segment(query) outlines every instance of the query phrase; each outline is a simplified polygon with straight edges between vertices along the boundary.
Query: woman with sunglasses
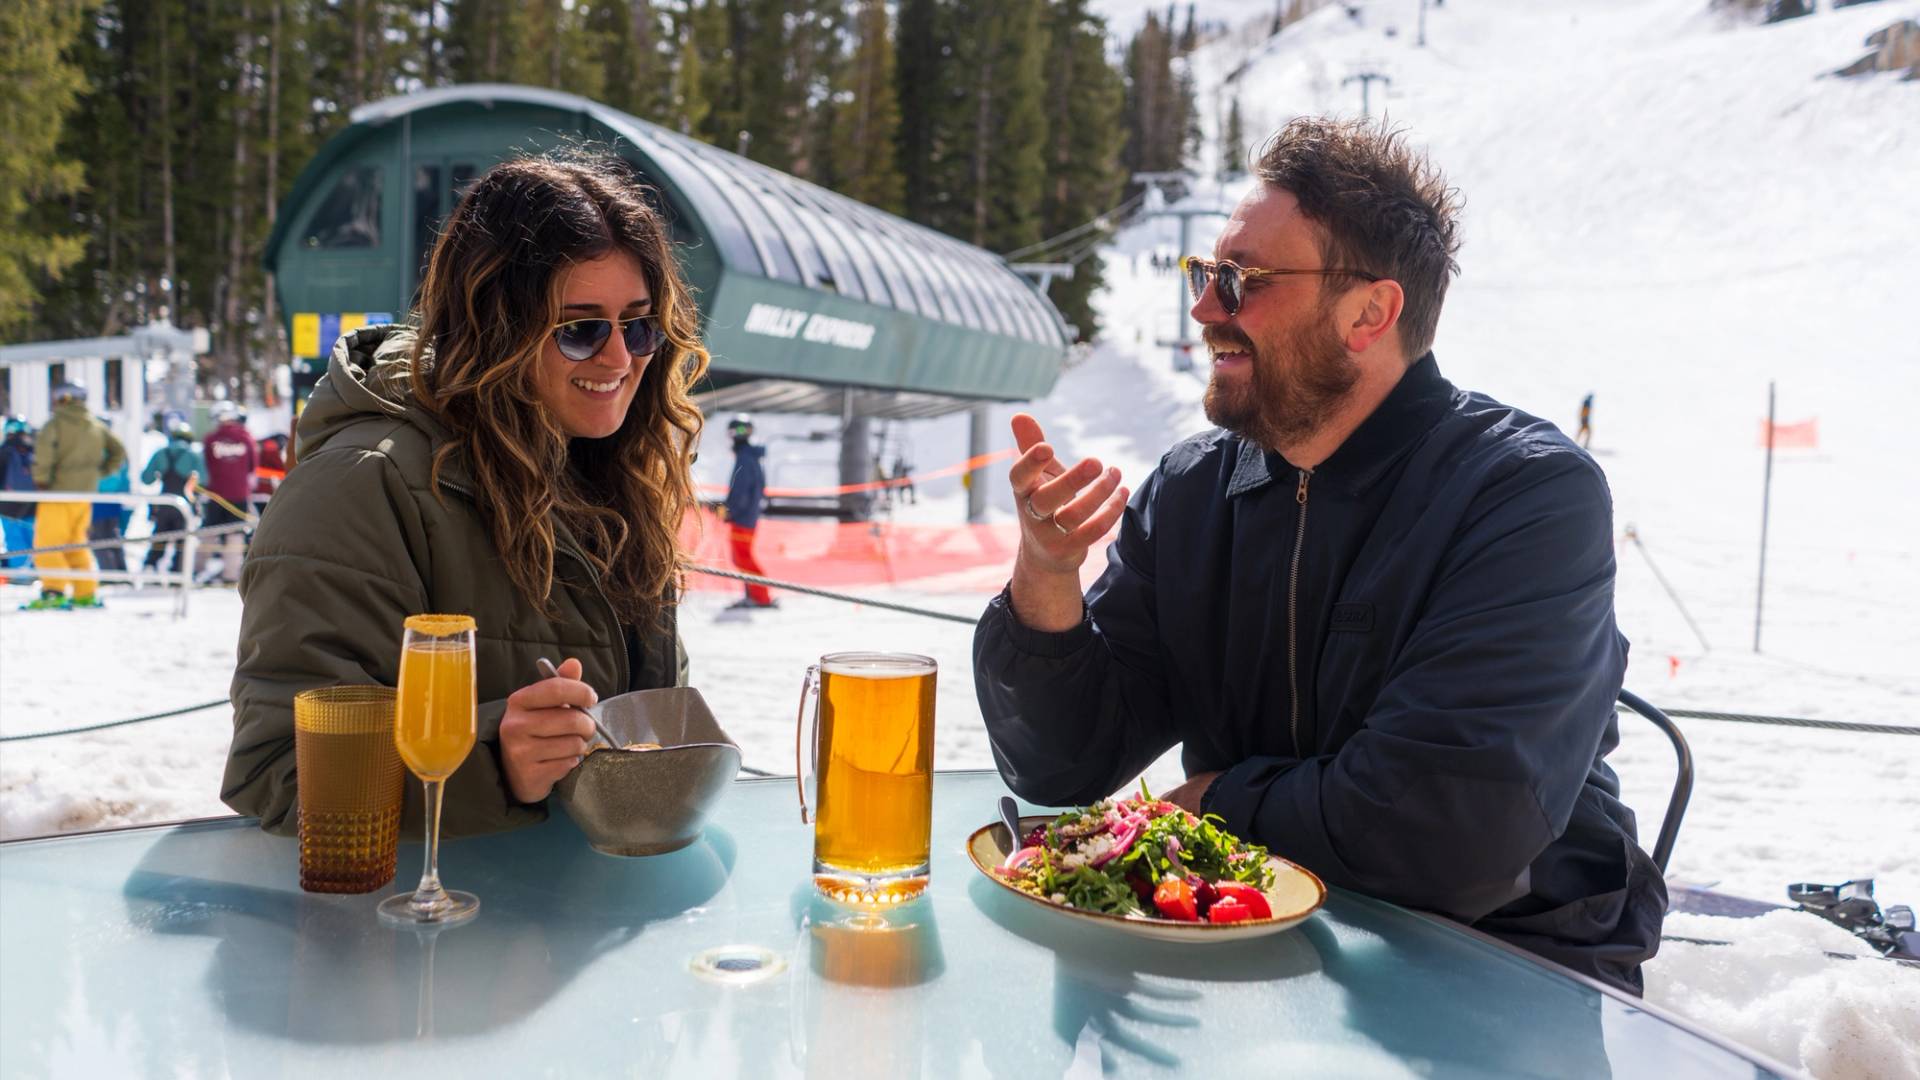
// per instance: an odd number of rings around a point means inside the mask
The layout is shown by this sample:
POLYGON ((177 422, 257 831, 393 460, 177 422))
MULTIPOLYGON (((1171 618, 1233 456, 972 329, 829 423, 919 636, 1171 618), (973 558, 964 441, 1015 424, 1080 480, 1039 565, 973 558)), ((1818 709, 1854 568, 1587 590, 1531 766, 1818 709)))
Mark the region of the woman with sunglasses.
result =
MULTIPOLYGON (((694 500, 690 466, 702 422, 688 389, 707 367, 694 308, 659 216, 619 159, 571 156, 519 159, 496 166, 474 182, 444 225, 408 325, 363 328, 342 338, 298 423, 298 458, 261 521, 240 585, 244 608, 232 697, 236 726, 221 797, 272 832, 293 833, 297 803, 291 701, 299 690, 333 684, 396 684, 404 617, 429 612, 471 614, 478 623, 479 744, 445 786, 442 821, 450 834, 497 830, 541 820, 550 788, 582 757, 593 730, 579 708, 616 693, 685 683, 686 666, 675 624, 681 517, 694 500), (564 658, 559 677, 539 680, 536 662, 564 658)), ((419 786, 410 784, 405 829, 419 821, 419 786)))

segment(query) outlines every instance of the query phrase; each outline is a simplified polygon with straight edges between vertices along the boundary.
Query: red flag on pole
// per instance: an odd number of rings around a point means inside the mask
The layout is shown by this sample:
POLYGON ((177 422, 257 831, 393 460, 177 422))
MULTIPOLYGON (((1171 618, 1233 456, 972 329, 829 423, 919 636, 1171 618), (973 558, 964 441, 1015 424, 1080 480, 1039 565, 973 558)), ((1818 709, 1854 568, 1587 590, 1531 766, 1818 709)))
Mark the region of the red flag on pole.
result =
MULTIPOLYGON (((1817 449, 1819 444, 1818 425, 1817 417, 1794 423, 1773 423, 1772 428, 1772 444, 1777 449, 1789 449, 1794 448, 1817 449)), ((1765 418, 1759 422, 1758 445, 1764 447, 1768 445, 1768 433, 1769 423, 1765 418)))

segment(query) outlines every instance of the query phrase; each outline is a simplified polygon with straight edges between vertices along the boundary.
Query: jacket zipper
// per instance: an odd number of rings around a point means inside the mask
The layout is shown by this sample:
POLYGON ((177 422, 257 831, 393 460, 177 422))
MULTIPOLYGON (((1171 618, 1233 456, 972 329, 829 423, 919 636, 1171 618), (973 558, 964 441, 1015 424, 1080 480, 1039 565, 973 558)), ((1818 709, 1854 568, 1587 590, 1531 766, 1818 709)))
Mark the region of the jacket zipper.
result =
MULTIPOLYGON (((595 595, 615 629, 615 665, 618 678, 616 694, 625 693, 631 684, 633 673, 628 670, 629 660, 625 631, 612 604, 600 584, 600 577, 583 554, 555 537, 555 555, 564 555, 576 562, 586 571, 595 595)), ((471 502, 476 501, 472 491, 456 483, 442 481, 444 486, 463 495, 471 502)))
POLYGON ((1300 565, 1306 525, 1308 486, 1312 471, 1308 469, 1301 469, 1295 499, 1300 508, 1294 551, 1291 562, 1287 603, 1288 625, 1288 676, 1291 707, 1291 732, 1296 759, 1303 756, 1299 737, 1300 701, 1297 677, 1297 595, 1300 565))

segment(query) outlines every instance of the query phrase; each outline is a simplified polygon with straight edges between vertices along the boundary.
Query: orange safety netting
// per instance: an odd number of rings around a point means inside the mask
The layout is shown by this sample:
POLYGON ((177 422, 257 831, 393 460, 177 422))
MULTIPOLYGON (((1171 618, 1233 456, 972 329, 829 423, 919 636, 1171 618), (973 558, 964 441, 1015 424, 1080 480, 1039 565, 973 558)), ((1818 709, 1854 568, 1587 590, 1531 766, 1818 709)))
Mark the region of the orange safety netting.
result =
MULTIPOLYGON (((908 486, 931 479, 966 473, 1015 456, 1014 448, 1006 448, 926 472, 918 472, 905 476, 847 485, 801 488, 768 487, 764 494, 770 498, 819 498, 908 486)), ((727 490, 726 485, 698 485, 698 494, 708 497, 725 497, 727 490)))
MULTIPOLYGON (((910 586, 919 591, 982 594, 996 593, 1007 580, 1019 542, 1018 523, 943 525, 839 522, 820 519, 761 517, 752 549, 768 578, 825 588, 889 585, 910 586)), ((733 570, 728 551, 728 527, 709 511, 688 515, 680 536, 694 563, 733 570)), ((740 591, 740 581, 698 573, 688 575, 687 584, 691 590, 740 591)), ((1106 565, 1098 544, 1082 570, 1083 583, 1091 582, 1106 565)))

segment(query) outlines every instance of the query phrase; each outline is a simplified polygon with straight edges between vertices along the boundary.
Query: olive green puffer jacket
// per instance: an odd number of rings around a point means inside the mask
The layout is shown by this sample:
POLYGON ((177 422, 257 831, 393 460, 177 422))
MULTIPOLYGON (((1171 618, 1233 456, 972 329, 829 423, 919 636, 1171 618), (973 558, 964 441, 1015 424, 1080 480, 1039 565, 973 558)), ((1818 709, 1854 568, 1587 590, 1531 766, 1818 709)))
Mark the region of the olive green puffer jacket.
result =
MULTIPOLYGON (((501 830, 544 820, 545 806, 518 804, 508 791, 499 758, 498 729, 510 693, 537 679, 536 657, 581 659, 586 680, 603 699, 629 689, 685 685, 686 662, 673 621, 639 638, 640 671, 632 673, 623 627, 570 534, 556 523, 555 619, 548 619, 522 597, 506 573, 471 495, 473 481, 457 455, 442 472, 443 503, 429 484, 431 456, 449 433, 414 403, 408 387, 408 331, 381 325, 343 336, 298 424, 298 459, 262 517, 240 579, 243 613, 233 685, 234 733, 221 799, 275 833, 294 833, 297 807, 292 699, 299 690, 337 684, 396 685, 403 620, 416 612, 470 614, 478 624, 479 743, 446 786, 442 822, 448 836, 501 830)), ((421 823, 421 785, 409 779, 403 828, 414 837, 421 823)))
POLYGON ((35 486, 42 491, 71 492, 93 492, 102 478, 116 472, 127 459, 123 445, 104 424, 90 415, 82 402, 70 400, 59 404, 38 436, 33 472, 35 486))

